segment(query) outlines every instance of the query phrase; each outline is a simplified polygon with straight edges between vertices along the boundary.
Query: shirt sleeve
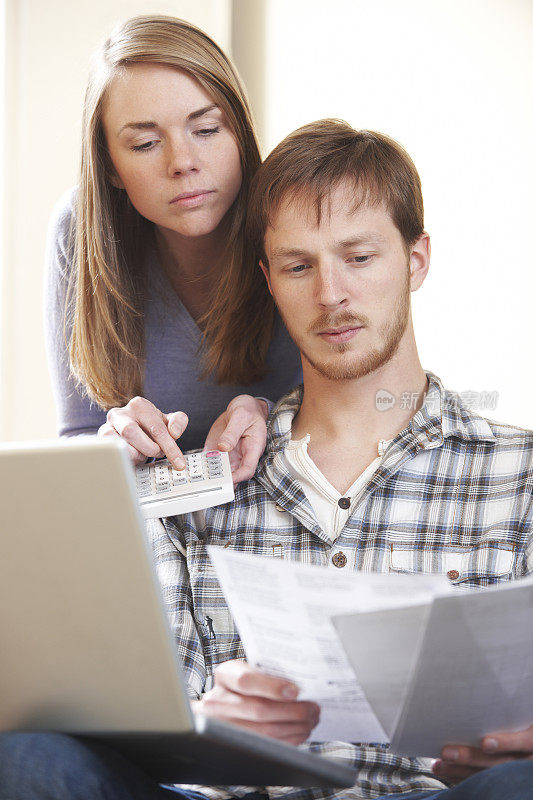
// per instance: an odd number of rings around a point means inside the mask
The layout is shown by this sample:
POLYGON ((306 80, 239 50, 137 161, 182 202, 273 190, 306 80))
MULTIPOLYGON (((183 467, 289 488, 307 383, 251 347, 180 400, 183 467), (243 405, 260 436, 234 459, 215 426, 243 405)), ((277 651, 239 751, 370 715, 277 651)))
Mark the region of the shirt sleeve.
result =
POLYGON ((45 283, 44 328, 48 363, 56 407, 58 435, 63 436, 70 436, 82 434, 95 434, 100 426, 105 422, 106 414, 98 405, 90 401, 70 374, 68 347, 71 331, 68 311, 66 307, 68 284, 73 267, 73 206, 75 194, 75 189, 63 197, 54 208, 48 230, 45 263, 46 276, 45 283))
POLYGON ((184 671, 188 694, 191 699, 199 699, 205 691, 207 672, 201 640, 194 617, 192 594, 186 556, 186 546, 184 541, 174 529, 171 534, 165 527, 160 519, 151 519, 146 522, 148 536, 155 559, 157 572, 169 621, 184 671))

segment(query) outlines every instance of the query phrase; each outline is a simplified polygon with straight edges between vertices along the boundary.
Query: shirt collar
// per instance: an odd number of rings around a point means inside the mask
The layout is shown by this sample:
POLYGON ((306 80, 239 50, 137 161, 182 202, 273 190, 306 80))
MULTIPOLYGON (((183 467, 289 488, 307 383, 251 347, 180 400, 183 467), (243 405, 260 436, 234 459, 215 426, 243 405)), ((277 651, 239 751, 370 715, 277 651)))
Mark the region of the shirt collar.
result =
MULTIPOLYGON (((391 444, 400 440, 407 444, 407 439, 419 449, 429 449, 441 445, 445 438, 454 437, 466 440, 477 440, 494 441, 495 437, 487 420, 468 410, 463 404, 459 395, 445 390, 439 378, 431 372, 427 372, 428 388, 423 404, 413 417, 408 426, 395 437, 391 444)), ((273 455, 286 447, 291 438, 291 427, 293 419, 300 407, 303 396, 303 385, 300 385, 280 400, 273 409, 269 418, 267 429, 267 447, 263 459, 271 459, 273 455)))

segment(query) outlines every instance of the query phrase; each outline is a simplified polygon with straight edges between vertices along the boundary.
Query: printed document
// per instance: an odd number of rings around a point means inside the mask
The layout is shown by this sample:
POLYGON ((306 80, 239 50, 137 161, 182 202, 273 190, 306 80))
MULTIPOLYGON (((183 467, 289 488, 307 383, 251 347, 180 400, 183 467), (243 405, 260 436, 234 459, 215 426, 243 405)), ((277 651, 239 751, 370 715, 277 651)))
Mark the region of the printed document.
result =
MULTIPOLYGON (((334 567, 320 567, 274 558, 267 558, 210 547, 209 554, 214 565, 227 602, 238 629, 249 664, 269 673, 287 678, 300 687, 299 699, 312 700, 321 706, 321 720, 311 735, 311 741, 389 742, 388 734, 369 702, 345 653, 331 619, 335 615, 349 611, 367 612, 407 606, 425 614, 433 597, 450 591, 446 577, 434 575, 398 575, 371 573, 343 573, 334 567)), ((413 657, 409 651, 409 665, 413 657)))
POLYGON ((426 607, 408 607, 337 616, 334 622, 368 700, 389 737, 394 752, 407 755, 438 756, 443 746, 450 743, 477 744, 484 735, 502 730, 521 730, 533 725, 533 576, 491 588, 437 597, 426 607), (414 654, 406 652, 414 646, 414 654))

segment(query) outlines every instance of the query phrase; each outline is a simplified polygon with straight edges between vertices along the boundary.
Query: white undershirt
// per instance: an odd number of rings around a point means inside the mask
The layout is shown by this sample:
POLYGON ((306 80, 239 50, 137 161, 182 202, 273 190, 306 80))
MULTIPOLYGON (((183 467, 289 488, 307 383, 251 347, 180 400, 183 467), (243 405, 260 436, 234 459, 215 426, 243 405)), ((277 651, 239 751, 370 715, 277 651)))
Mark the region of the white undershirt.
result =
POLYGON ((306 496, 310 503, 319 524, 325 534, 330 538, 332 542, 336 540, 353 510, 355 500, 362 489, 366 485, 380 465, 385 450, 390 441, 380 440, 377 449, 378 455, 346 491, 342 494, 333 486, 329 482, 321 472, 308 454, 308 444, 311 436, 307 434, 303 438, 296 440, 291 440, 285 449, 284 453, 287 465, 292 477, 300 483, 306 496), (350 498, 350 506, 344 510, 338 505, 339 498, 350 498))

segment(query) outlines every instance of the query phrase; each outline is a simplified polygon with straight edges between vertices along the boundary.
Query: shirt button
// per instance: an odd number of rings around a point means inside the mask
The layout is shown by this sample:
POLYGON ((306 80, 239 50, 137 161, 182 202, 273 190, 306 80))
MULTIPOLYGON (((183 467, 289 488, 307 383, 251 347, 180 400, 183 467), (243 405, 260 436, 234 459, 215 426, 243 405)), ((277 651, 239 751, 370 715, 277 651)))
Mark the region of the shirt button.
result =
POLYGON ((351 501, 349 497, 342 497, 338 500, 338 504, 340 508, 345 510, 349 508, 350 506, 351 501))
POLYGON ((332 562, 337 568, 341 568, 345 566, 347 562, 347 558, 343 552, 337 552, 332 558, 332 562))
POLYGON ((449 570, 447 573, 447 577, 451 580, 455 580, 459 577, 459 573, 457 570, 453 569, 454 570, 449 570))
POLYGON ((275 509, 279 512, 285 512, 285 509, 278 503, 275 504, 275 509))

